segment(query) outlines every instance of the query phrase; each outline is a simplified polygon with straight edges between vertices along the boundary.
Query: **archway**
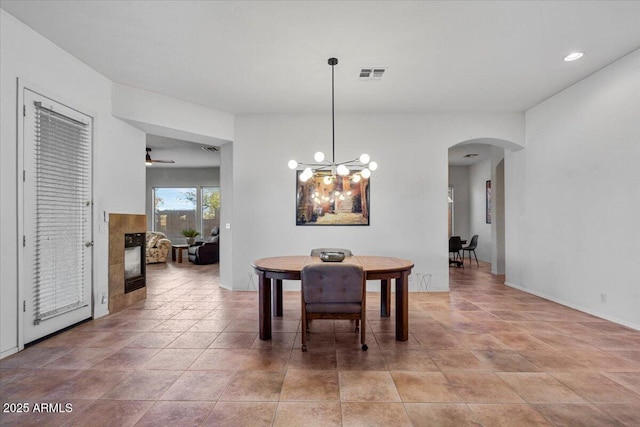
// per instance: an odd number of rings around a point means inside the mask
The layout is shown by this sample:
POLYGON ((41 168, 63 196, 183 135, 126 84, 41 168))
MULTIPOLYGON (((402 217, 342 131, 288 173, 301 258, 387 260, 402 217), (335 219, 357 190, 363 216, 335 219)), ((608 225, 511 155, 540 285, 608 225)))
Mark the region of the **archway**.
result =
POLYGON ((450 146, 448 159, 449 187, 450 235, 458 235, 469 240, 474 234, 479 236, 476 252, 479 260, 490 263, 492 274, 505 274, 505 186, 504 173, 505 151, 517 151, 524 148, 518 144, 507 140, 487 137, 465 140, 450 146))

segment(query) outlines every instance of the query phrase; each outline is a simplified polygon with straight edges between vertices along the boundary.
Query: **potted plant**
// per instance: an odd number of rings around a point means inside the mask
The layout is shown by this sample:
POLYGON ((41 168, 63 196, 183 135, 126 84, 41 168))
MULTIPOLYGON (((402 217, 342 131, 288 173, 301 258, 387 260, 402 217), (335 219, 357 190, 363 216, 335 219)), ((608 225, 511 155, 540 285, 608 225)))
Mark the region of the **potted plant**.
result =
POLYGON ((182 231, 182 235, 186 237, 187 239, 187 244, 192 245, 195 243, 195 238, 201 234, 193 228, 188 228, 183 230, 182 231))

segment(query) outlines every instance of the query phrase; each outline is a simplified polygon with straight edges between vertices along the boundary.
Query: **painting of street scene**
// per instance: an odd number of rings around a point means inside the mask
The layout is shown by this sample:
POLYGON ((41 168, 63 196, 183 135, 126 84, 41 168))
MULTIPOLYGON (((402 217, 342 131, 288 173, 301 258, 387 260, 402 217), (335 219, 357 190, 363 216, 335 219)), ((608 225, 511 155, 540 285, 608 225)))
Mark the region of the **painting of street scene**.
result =
POLYGON ((369 225, 369 179, 362 177, 359 173, 355 172, 345 176, 333 175, 329 171, 323 172, 317 172, 305 182, 300 181, 300 175, 302 171, 297 171, 296 210, 296 225, 369 225))

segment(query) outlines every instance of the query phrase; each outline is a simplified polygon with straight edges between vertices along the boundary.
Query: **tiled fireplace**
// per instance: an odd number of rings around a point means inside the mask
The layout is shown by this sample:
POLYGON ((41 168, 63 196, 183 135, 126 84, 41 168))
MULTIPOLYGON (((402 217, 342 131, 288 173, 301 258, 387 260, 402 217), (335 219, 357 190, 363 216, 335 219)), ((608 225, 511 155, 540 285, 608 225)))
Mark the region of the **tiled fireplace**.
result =
POLYGON ((109 312, 114 313, 145 299, 147 291, 144 285, 145 259, 145 248, 144 237, 146 230, 146 215, 126 214, 109 214, 109 312), (130 283, 135 280, 134 286, 130 283), (136 246, 140 242, 142 246, 136 246))

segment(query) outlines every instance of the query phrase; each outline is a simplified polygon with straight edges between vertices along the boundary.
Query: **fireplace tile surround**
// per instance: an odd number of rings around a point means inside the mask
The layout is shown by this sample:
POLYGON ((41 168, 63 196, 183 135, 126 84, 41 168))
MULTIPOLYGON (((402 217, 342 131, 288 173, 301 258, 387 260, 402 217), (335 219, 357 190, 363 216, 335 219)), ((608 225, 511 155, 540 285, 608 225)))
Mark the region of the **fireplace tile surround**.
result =
POLYGON ((146 233, 146 215, 134 214, 109 214, 109 271, 108 275, 109 289, 109 299, 108 308, 110 313, 114 313, 122 310, 147 298, 147 291, 146 287, 124 294, 124 235, 128 233, 146 233))

